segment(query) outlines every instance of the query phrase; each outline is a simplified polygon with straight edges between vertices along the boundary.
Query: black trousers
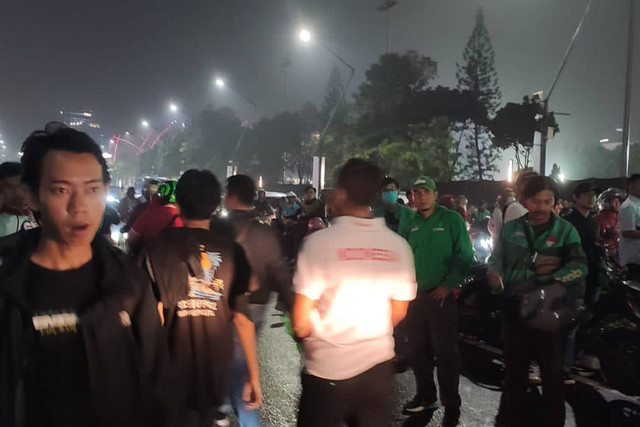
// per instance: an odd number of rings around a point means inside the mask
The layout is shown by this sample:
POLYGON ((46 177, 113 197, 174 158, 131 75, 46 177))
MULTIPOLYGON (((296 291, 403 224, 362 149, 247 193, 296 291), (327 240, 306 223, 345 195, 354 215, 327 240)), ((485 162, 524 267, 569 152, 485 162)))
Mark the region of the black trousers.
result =
POLYGON ((326 427, 341 426, 346 422, 348 426, 375 427, 387 427, 390 423, 390 416, 393 379, 394 374, 392 361, 388 361, 377 365, 370 369, 352 378, 344 380, 330 380, 302 373, 301 377, 302 387, 302 393, 299 404, 298 427, 326 427))
POLYGON ((505 427, 515 427, 523 424, 519 421, 521 416, 526 416, 523 411, 528 384, 528 371, 531 360, 536 360, 540 368, 542 384, 542 396, 546 418, 545 427, 563 427, 565 420, 565 394, 563 380, 564 347, 566 335, 566 331, 550 332, 541 331, 529 328, 517 320, 507 320, 504 325, 505 399, 505 427))
POLYGON ((443 306, 437 301, 433 299, 430 291, 419 291, 416 299, 410 303, 407 319, 410 346, 412 350, 412 364, 416 380, 416 395, 428 402, 437 400, 437 392, 434 379, 434 368, 437 367, 437 374, 440 391, 440 400, 447 413, 459 415, 461 401, 458 390, 459 386, 460 360, 459 360, 456 301, 452 293, 448 295, 443 306))

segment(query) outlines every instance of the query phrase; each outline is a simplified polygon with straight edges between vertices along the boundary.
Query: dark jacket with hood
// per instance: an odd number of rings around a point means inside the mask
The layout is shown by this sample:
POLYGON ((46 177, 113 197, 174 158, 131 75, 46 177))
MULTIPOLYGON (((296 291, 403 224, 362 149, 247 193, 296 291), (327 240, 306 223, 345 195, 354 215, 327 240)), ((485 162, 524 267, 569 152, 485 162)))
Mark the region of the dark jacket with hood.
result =
MULTIPOLYGON (((80 315, 81 331, 85 347, 89 381, 92 397, 101 426, 176 425, 174 421, 181 408, 175 397, 167 395, 172 383, 166 344, 156 305, 147 275, 120 251, 112 246, 101 236, 97 236, 92 244, 94 265, 97 269, 99 299, 80 315)), ((45 426, 39 410, 41 406, 34 363, 37 339, 27 301, 29 260, 40 238, 40 229, 15 234, 0 240, 0 426, 45 426)))

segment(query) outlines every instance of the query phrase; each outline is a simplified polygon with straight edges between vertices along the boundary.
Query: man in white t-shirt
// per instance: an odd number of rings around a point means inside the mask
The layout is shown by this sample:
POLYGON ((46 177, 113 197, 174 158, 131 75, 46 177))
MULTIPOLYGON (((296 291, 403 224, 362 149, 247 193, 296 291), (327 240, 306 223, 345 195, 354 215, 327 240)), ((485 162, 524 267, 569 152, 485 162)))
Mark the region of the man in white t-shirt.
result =
POLYGON ((620 264, 627 267, 629 274, 635 277, 640 277, 640 174, 633 174, 627 181, 629 197, 621 206, 619 216, 619 220, 621 236, 619 246, 619 252, 620 264))
POLYGON ((518 198, 518 201, 509 205, 504 214, 502 225, 519 218, 523 216, 528 213, 527 209, 523 205, 521 202, 523 198, 524 191, 529 180, 533 177, 539 175, 535 172, 531 171, 526 171, 521 173, 516 180, 516 190, 518 198))
POLYGON ((412 251, 403 239, 387 228, 383 218, 374 218, 370 206, 378 196, 384 174, 374 163, 360 159, 350 159, 339 173, 332 206, 339 215, 328 229, 313 234, 305 244, 299 256, 294 282, 296 295, 293 312, 293 325, 296 336, 303 339, 303 354, 302 393, 299 410, 298 426, 340 426, 344 422, 370 427, 389 426, 394 354, 393 327, 405 317, 409 302, 415 298, 417 285, 412 251))

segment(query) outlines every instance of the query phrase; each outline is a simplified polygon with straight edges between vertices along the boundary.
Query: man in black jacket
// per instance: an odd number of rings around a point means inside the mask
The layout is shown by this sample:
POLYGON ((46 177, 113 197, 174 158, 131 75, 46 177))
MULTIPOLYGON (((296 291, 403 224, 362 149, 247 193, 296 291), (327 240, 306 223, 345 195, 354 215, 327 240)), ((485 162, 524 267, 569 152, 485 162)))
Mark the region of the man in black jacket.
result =
MULTIPOLYGON (((258 334, 263 323, 266 307, 272 291, 278 293, 286 311, 292 307, 293 295, 292 276, 284 257, 277 237, 269 226, 259 223, 251 212, 255 188, 255 182, 245 174, 228 177, 225 204, 229 213, 227 222, 215 221, 212 225, 212 231, 232 237, 243 247, 256 280, 252 289, 248 309, 258 334)), ((257 426, 259 422, 257 411, 248 411, 244 409, 240 398, 242 389, 243 380, 246 376, 246 364, 243 359, 243 352, 236 341, 235 355, 230 369, 228 389, 231 402, 243 426, 257 426)))
POLYGON ((108 169, 98 145, 86 134, 59 126, 55 129, 33 132, 22 146, 23 182, 29 190, 30 207, 40 215, 41 229, 20 233, 0 242, 0 426, 60 426, 79 425, 106 426, 175 425, 172 417, 178 401, 166 395, 172 389, 168 374, 168 355, 155 302, 148 279, 134 263, 97 233, 104 211, 109 178, 108 169))

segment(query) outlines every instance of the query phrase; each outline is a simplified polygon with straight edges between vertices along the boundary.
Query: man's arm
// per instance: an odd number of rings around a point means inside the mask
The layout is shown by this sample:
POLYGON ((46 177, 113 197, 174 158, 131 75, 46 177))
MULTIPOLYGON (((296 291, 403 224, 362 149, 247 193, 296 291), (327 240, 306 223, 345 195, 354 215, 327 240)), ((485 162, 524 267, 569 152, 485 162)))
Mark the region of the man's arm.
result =
POLYGON ((391 313, 392 313, 391 317, 392 323, 394 327, 398 325, 406 316, 409 304, 409 301, 391 300, 391 313))
POLYGON ((302 340, 311 334, 311 311, 317 306, 317 300, 314 300, 300 293, 296 293, 292 313, 292 324, 295 335, 302 340))
POLYGON ((451 235, 453 242, 453 255, 449 264, 449 270, 442 284, 442 286, 450 290, 456 288, 468 274, 473 260, 474 253, 464 220, 458 216, 452 216, 451 235))
POLYGON ((553 280, 561 282, 566 286, 573 285, 586 279, 588 269, 586 256, 583 250, 579 235, 575 228, 572 225, 567 242, 562 248, 562 256, 564 265, 552 273, 550 278, 542 277, 541 281, 553 280))
POLYGON ((259 375, 259 370, 256 347, 255 327, 252 321, 244 314, 240 312, 234 311, 233 318, 234 324, 241 344, 244 352, 248 370, 248 379, 243 391, 243 399, 246 404, 246 408, 250 410, 256 409, 262 404, 262 394, 259 375))

